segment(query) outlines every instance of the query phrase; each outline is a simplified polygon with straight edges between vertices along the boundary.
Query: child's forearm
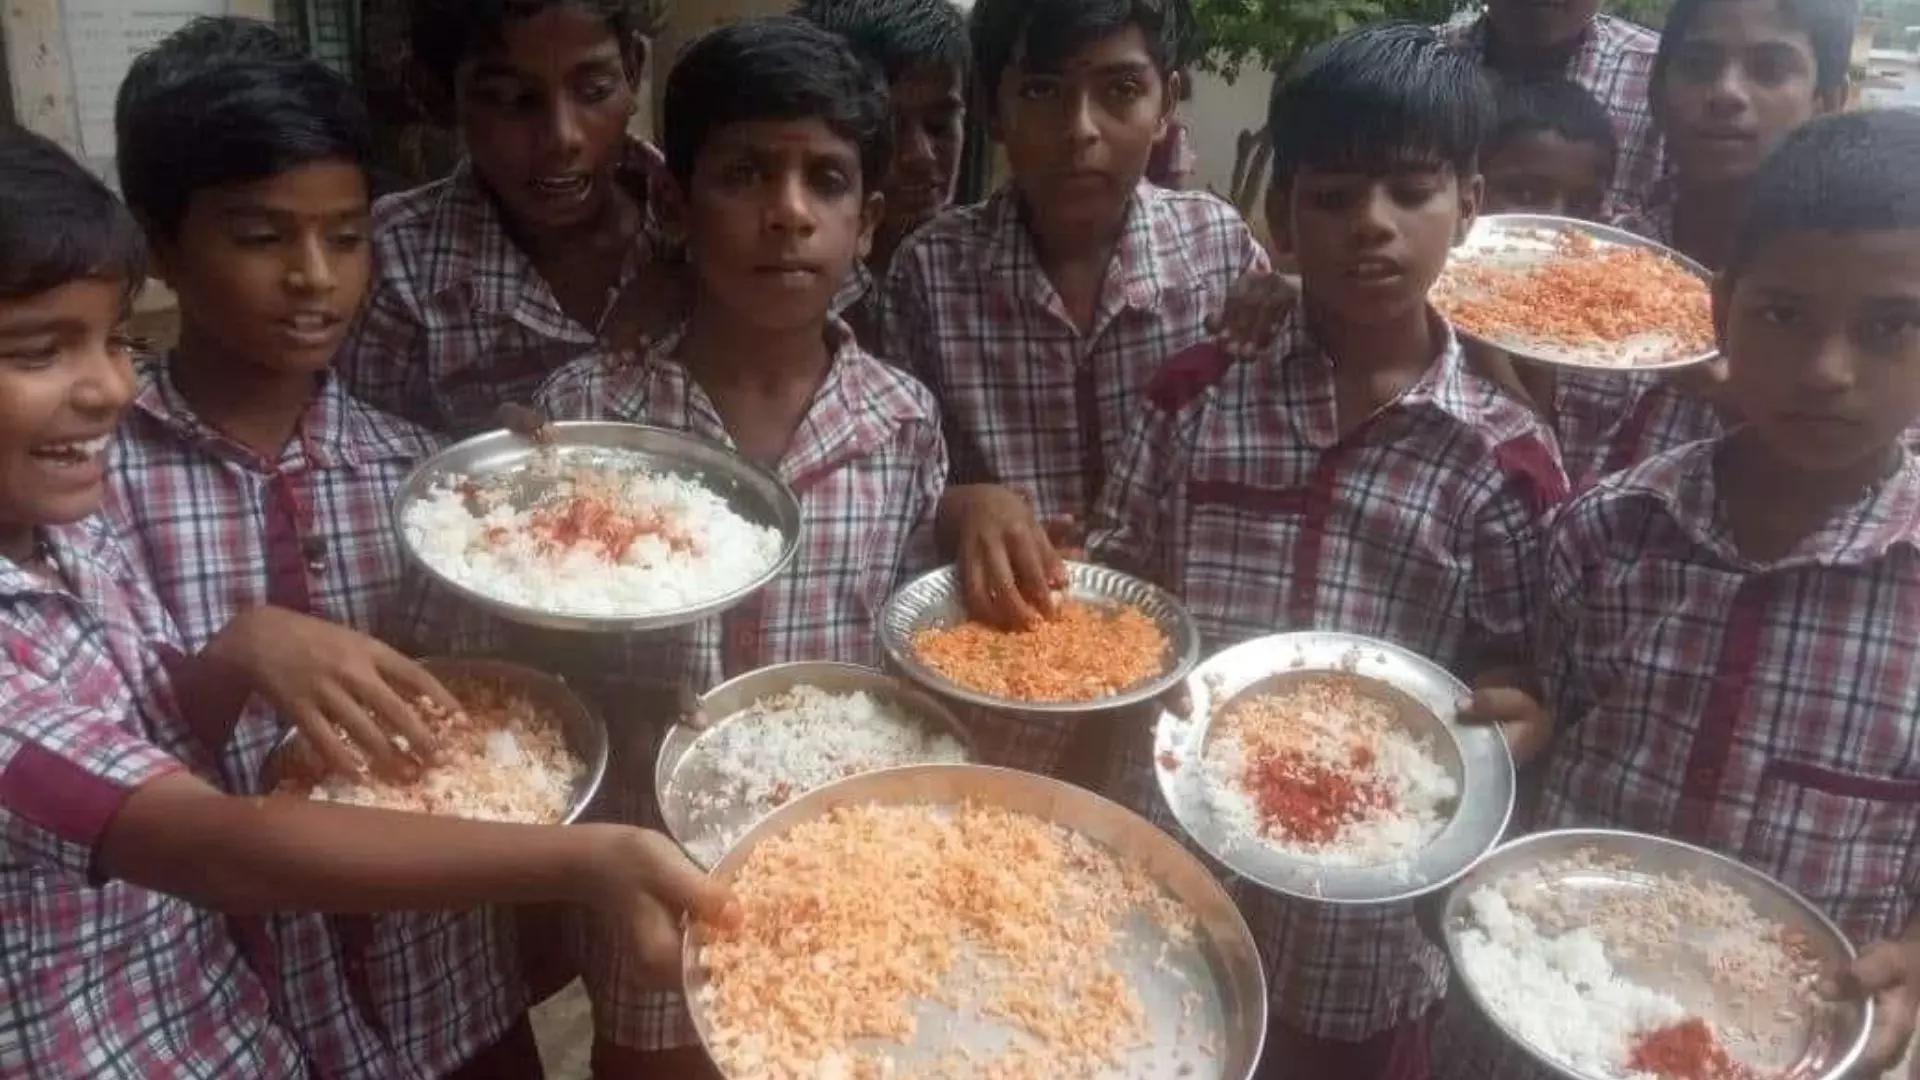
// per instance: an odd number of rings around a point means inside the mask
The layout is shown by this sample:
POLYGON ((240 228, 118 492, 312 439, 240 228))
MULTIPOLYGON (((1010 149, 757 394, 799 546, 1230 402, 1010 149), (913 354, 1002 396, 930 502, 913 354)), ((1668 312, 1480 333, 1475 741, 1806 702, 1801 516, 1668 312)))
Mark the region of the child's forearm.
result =
POLYGON ((100 843, 99 869, 109 876, 180 897, 210 909, 239 915, 281 910, 360 912, 462 908, 486 904, 555 901, 594 903, 621 889, 620 868, 658 858, 642 831, 615 826, 542 827, 485 823, 321 804, 289 798, 242 798, 222 794, 188 774, 174 774, 141 787, 129 796, 100 843))

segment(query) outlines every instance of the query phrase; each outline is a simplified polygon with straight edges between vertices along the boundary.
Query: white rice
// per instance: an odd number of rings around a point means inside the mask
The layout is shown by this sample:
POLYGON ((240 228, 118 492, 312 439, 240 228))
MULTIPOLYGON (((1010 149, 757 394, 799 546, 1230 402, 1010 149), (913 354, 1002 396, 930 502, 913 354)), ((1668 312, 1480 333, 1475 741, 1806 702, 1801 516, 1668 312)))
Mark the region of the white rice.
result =
POLYGON ((1406 860, 1430 843, 1443 829, 1458 791, 1455 780, 1438 761, 1430 744, 1406 731, 1385 704, 1355 690, 1350 679, 1331 676, 1254 698, 1229 710, 1211 730, 1203 762, 1206 795, 1212 811, 1234 844, 1265 844, 1289 855, 1329 866, 1373 866, 1406 860), (1248 765, 1277 752, 1295 753, 1359 782, 1375 784, 1390 797, 1387 808, 1366 807, 1343 823, 1330 839, 1313 843, 1266 827, 1255 793, 1246 786, 1248 765), (1372 757, 1365 767, 1353 764, 1356 749, 1372 757))
POLYGON ((1458 936, 1459 963, 1489 1011, 1535 1050, 1583 1074, 1606 1080, 1656 1080, 1629 1067, 1633 1044, 1642 1034, 1681 1023, 1689 1014, 1677 999, 1621 977, 1615 970, 1600 935, 1590 926, 1580 926, 1555 935, 1542 934, 1531 916, 1515 910, 1497 887, 1483 886, 1467 897, 1472 924, 1458 936))
POLYGON ((917 764, 963 763, 969 759, 965 747, 954 737, 889 702, 864 692, 837 694, 805 684, 758 702, 701 737, 694 748, 710 769, 711 781, 690 798, 695 812, 708 820, 688 845, 697 857, 710 865, 763 815, 815 788, 867 771, 917 764))
POLYGON ((767 572, 779 559, 783 541, 777 529, 753 524, 732 511, 718 494, 685 478, 648 471, 639 456, 608 452, 591 467, 571 467, 559 472, 538 505, 518 510, 499 499, 500 479, 476 486, 457 477, 407 508, 402 523, 410 543, 434 569, 452 581, 501 602, 552 613, 604 617, 638 617, 696 606, 744 587, 767 572), (646 521, 649 526, 620 551, 589 539, 557 540, 550 529, 543 535, 540 524, 576 500, 598 500, 627 521, 646 521))

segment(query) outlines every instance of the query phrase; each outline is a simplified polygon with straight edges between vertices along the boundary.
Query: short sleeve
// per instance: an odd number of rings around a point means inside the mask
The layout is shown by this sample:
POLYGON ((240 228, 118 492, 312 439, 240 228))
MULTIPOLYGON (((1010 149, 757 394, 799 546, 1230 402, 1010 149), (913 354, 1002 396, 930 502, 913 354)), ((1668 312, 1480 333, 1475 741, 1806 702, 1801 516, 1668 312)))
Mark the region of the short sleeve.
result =
POLYGON ((1541 435, 1524 435, 1497 446, 1493 452, 1494 475, 1472 521, 1472 587, 1469 593, 1469 618, 1482 642, 1524 646, 1528 638, 1530 617, 1543 593, 1544 530, 1549 515, 1566 494, 1567 484, 1558 459, 1549 441, 1541 435))
POLYGON ((351 394, 371 406, 437 431, 442 426, 426 373, 426 358, 422 353, 423 332, 419 320, 391 281, 377 278, 370 296, 334 361, 334 371, 351 394))
POLYGON ((594 373, 607 359, 597 352, 575 358, 562 366, 546 378, 535 392, 531 405, 551 421, 599 419, 603 411, 597 399, 594 373))
POLYGON ((40 682, 29 690, 10 686, 0 708, 0 837, 8 860, 82 876, 92 876, 97 846, 127 798, 137 787, 185 768, 181 763, 122 724, 122 719, 69 701, 57 688, 12 669, 8 683, 40 682))
POLYGON ((936 524, 938 505, 944 493, 950 465, 945 442, 938 425, 930 419, 916 425, 913 450, 915 457, 912 512, 914 523, 901 557, 898 580, 902 581, 935 568, 941 563, 936 534, 936 524))

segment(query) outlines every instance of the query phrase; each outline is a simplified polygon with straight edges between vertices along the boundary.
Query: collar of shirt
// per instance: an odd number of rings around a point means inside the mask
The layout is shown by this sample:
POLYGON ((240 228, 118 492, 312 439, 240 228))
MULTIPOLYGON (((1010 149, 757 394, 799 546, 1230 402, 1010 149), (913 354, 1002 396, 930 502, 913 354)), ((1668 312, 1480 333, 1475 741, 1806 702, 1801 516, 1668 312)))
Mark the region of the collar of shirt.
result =
MULTIPOLYGON (((1429 306, 1426 316, 1440 343, 1432 364, 1391 403, 1394 408, 1430 407, 1471 426, 1479 426, 1485 417, 1487 396, 1494 392, 1468 370, 1461 345, 1448 322, 1429 306)), ((1282 368, 1290 365, 1313 364, 1312 378, 1330 380, 1338 360, 1327 352, 1302 315, 1297 313, 1287 319, 1269 352, 1282 368)))
POLYGON ((14 601, 30 598, 69 597, 83 602, 101 595, 115 581, 122 579, 131 571, 114 530, 102 515, 96 514, 76 524, 41 528, 37 534, 43 551, 52 558, 65 580, 45 578, 8 558, 0 557, 0 601, 14 601))
MULTIPOLYGON (((1604 14, 1595 14, 1583 32, 1578 46, 1570 52, 1565 71, 1571 75, 1604 53, 1631 43, 1647 32, 1638 26, 1604 14)), ((1442 26, 1441 31, 1485 64, 1490 40, 1490 19, 1485 13, 1467 16, 1442 26)))
POLYGON ((277 461, 267 461, 202 420, 172 382, 167 358, 147 357, 138 367, 139 387, 133 406, 137 415, 148 417, 179 439, 254 472, 272 472, 305 460, 322 469, 365 466, 398 460, 413 461, 420 457, 421 446, 402 444, 368 422, 363 410, 331 373, 322 373, 316 394, 300 420, 295 438, 290 439, 277 461))
MULTIPOLYGON (((568 337, 591 343, 594 336, 580 334, 526 254, 510 237, 495 201, 483 188, 469 160, 462 160, 444 185, 429 220, 427 234, 452 244, 453 257, 427 261, 426 296, 437 296, 464 287, 474 310, 484 315, 511 318, 538 326, 570 328, 568 337)), ((642 236, 651 232, 653 200, 647 195, 659 166, 659 153, 638 140, 629 140, 616 174, 629 190, 642 198, 642 236)), ((614 293, 637 273, 651 253, 649 244, 635 244, 624 262, 614 293)))
MULTIPOLYGON (((1130 200, 1120 238, 1114 250, 1096 311, 1096 330, 1121 309, 1153 310, 1159 305, 1163 267, 1155 225, 1155 206, 1166 196, 1162 190, 1142 180, 1130 200)), ((975 245, 977 268, 992 286, 1048 306, 1060 305, 1057 293, 1041 264, 1037 248, 1023 218, 1020 200, 1015 190, 1008 186, 991 196, 978 219, 982 243, 975 245)))
POLYGON ((1895 473, 1849 504, 1835 510, 1824 525, 1789 555, 1763 567, 1740 554, 1725 520, 1714 462, 1730 435, 1716 440, 1697 442, 1652 459, 1641 466, 1601 481, 1600 488, 1611 487, 1624 496, 1644 498, 1661 508, 1692 541, 1732 565, 1756 571, 1808 565, 1851 566, 1877 561, 1902 544, 1920 551, 1920 462, 1903 447, 1901 462, 1895 473))
MULTIPOLYGON (((860 347, 846 323, 830 320, 827 330, 832 356, 826 376, 811 401, 778 470, 783 480, 799 490, 811 477, 842 462, 869 454, 889 439, 904 421, 922 414, 911 398, 900 389, 900 378, 860 347)), ((599 361, 610 366, 604 392, 608 415, 627 417, 653 416, 677 401, 690 431, 732 447, 735 443, 712 401, 677 356, 683 331, 674 331, 641 354, 612 354, 599 361)))

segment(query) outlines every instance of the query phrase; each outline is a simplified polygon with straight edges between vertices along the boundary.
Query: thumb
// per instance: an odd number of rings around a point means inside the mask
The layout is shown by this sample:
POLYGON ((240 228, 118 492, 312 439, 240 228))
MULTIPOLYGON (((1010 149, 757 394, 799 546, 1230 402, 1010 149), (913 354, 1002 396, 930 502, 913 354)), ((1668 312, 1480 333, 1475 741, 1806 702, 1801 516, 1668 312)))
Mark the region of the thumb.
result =
POLYGON ((1536 704, 1525 691, 1505 686, 1477 687, 1458 707, 1463 720, 1480 723, 1501 723, 1525 718, 1531 715, 1536 704))
POLYGON ((675 911, 684 912, 701 921, 721 925, 731 925, 737 913, 731 892, 692 863, 676 844, 660 833, 649 830, 643 833, 641 883, 648 893, 675 911))
POLYGON ((1830 990, 1830 996, 1841 998, 1855 998, 1867 996, 1900 985, 1905 979, 1902 951, 1897 944, 1882 941, 1870 946, 1847 968, 1839 972, 1825 989, 1830 990))

